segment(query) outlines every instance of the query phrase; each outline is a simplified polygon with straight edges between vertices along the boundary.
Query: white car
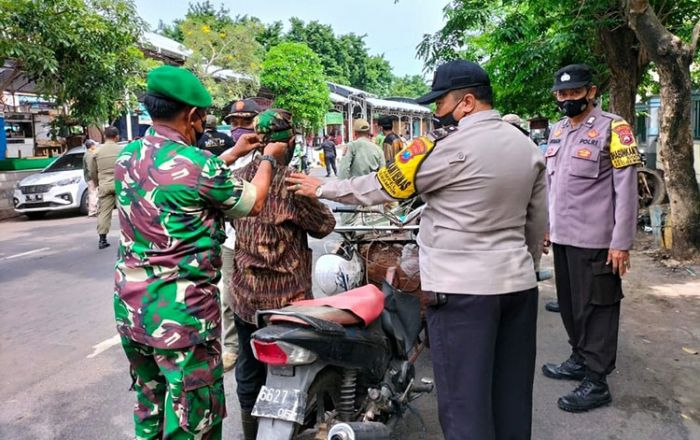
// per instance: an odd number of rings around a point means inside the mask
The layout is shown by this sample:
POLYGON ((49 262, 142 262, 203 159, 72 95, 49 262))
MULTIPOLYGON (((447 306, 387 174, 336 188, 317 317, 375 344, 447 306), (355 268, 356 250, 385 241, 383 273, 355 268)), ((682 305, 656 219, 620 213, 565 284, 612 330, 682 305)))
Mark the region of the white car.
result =
POLYGON ((15 211, 23 214, 31 219, 40 218, 49 212, 79 209, 82 214, 86 215, 88 210, 88 199, 87 184, 84 179, 83 170, 83 157, 86 150, 84 146, 73 148, 57 159, 50 165, 40 172, 29 176, 19 181, 15 187, 13 199, 15 211))

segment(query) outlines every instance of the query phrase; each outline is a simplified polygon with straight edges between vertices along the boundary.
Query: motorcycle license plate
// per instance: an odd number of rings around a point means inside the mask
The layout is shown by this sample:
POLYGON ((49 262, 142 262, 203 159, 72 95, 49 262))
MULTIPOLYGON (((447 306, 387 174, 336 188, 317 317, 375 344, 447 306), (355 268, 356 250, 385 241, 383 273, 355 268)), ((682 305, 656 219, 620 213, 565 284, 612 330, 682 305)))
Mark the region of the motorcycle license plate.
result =
POLYGON ((258 396, 254 407, 252 411, 252 416, 283 420, 297 423, 299 424, 303 423, 307 397, 306 393, 301 390, 295 389, 290 390, 286 389, 280 389, 263 386, 258 396))

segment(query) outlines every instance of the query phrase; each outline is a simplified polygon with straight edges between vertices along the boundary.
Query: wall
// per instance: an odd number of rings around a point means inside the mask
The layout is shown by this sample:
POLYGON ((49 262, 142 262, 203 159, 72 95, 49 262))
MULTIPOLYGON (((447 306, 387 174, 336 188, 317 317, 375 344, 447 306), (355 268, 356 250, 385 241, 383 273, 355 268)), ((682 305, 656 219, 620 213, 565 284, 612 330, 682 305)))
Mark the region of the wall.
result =
POLYGON ((19 215, 14 210, 12 201, 15 184, 20 180, 32 174, 39 172, 41 170, 31 170, 27 171, 4 171, 0 172, 0 220, 19 215))

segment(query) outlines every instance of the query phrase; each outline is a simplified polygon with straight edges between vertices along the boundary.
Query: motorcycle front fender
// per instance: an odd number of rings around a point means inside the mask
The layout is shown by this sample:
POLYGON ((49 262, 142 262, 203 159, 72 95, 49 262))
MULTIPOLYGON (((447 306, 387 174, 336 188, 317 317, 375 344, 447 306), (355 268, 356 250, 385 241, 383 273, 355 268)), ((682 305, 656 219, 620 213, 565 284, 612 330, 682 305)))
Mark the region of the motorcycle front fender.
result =
MULTIPOLYGON (((299 389, 308 392, 310 387, 318 373, 327 365, 319 361, 308 365, 294 367, 294 375, 290 376, 276 375, 274 369, 269 367, 266 380, 266 386, 278 389, 286 389, 290 390, 299 389)), ((258 427, 257 440, 291 440, 295 430, 295 423, 283 420, 260 417, 258 420, 258 427)))

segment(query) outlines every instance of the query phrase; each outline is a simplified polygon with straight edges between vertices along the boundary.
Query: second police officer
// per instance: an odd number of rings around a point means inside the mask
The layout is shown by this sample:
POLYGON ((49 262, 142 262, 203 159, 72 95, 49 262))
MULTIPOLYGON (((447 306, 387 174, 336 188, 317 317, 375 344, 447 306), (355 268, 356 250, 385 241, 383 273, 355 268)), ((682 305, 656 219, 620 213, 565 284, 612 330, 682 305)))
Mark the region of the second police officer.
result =
POLYGON ((553 127, 545 154, 549 192, 549 239, 553 245, 557 295, 561 315, 571 348, 571 356, 560 364, 545 364, 541 369, 548 378, 579 381, 580 385, 557 401, 562 410, 572 412, 586 411, 607 404, 612 400, 606 378, 615 369, 620 308, 622 296, 621 278, 630 267, 629 252, 633 244, 637 221, 637 178, 636 167, 641 161, 630 125, 619 116, 605 112, 596 104, 597 87, 593 84, 591 70, 587 65, 577 64, 564 67, 556 73, 553 89, 559 107, 566 116, 553 127))

